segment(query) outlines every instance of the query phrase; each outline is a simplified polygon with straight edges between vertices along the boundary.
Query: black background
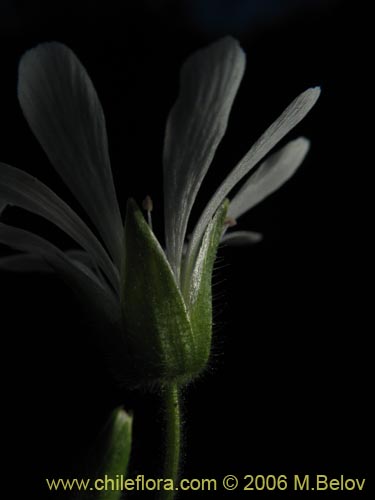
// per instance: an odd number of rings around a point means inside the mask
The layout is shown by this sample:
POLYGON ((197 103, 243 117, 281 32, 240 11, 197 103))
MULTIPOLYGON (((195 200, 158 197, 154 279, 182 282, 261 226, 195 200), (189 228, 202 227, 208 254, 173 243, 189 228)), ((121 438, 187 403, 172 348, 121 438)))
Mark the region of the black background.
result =
MULTIPOLYGON (((166 116, 177 94, 179 67, 189 53, 227 33, 237 36, 247 54, 247 70, 232 112, 228 130, 198 200, 197 211, 224 176, 294 97, 310 86, 322 85, 322 96, 315 108, 289 137, 304 135, 311 139, 313 149, 295 177, 281 190, 240 220, 240 228, 262 231, 265 241, 253 248, 221 248, 215 277, 215 324, 212 360, 205 374, 184 391, 185 439, 183 476, 196 478, 252 474, 326 474, 332 477, 366 477, 370 489, 369 462, 370 382, 372 316, 370 294, 373 273, 370 259, 371 167, 363 136, 369 102, 365 88, 370 65, 365 52, 364 3, 324 2, 286 2, 275 11, 273 2, 184 2, 152 1, 126 2, 120 9, 115 2, 39 2, 1 2, 0 160, 34 173, 76 207, 65 187, 60 183, 23 118, 16 97, 17 64, 24 51, 43 40, 60 40, 72 48, 86 67, 98 91, 106 115, 111 157, 119 201, 123 209, 128 195, 140 201, 148 193, 154 198, 154 229, 162 238, 162 145, 166 116)), ((46 490, 45 477, 75 477, 77 465, 111 409, 121 402, 134 413, 134 447, 131 472, 155 477, 160 469, 162 417, 158 395, 133 392, 117 386, 80 317, 68 290, 54 277, 1 275, 4 443, 17 479, 13 489, 18 494, 39 498, 68 498, 68 493, 52 494, 46 490)), ((70 244, 57 230, 20 211, 6 212, 6 220, 37 229, 64 247, 70 244)), ((294 492, 196 493, 193 498, 296 497, 294 492)), ((362 498, 365 494, 351 493, 348 498, 362 498)))

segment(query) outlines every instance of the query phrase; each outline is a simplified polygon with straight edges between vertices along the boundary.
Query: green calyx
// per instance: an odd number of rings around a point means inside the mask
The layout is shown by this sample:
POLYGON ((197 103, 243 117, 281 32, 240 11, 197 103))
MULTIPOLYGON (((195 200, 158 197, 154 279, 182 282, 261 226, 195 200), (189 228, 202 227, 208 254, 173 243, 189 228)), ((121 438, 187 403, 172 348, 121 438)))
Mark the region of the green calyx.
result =
POLYGON ((135 385, 163 385, 171 383, 183 384, 189 382, 205 368, 210 354, 212 327, 212 307, 211 284, 213 266, 224 224, 228 203, 224 203, 208 226, 190 275, 185 281, 182 294, 163 250, 134 200, 130 199, 127 206, 125 229, 125 252, 121 274, 122 314, 126 345, 128 354, 129 382, 135 385))

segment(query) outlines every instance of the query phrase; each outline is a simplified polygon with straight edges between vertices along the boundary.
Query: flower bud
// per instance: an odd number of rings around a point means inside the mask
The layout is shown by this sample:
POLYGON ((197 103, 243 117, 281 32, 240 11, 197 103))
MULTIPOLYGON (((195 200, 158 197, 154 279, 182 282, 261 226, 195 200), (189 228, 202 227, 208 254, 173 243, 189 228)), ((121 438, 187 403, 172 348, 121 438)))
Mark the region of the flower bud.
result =
POLYGON ((212 318, 211 282, 213 263, 220 238, 226 211, 226 207, 220 211, 210 224, 202 241, 198 256, 184 288, 184 296, 178 285, 174 274, 163 250, 134 200, 130 199, 127 206, 125 229, 125 253, 121 275, 121 302, 123 322, 131 383, 135 385, 161 385, 172 382, 185 383, 195 377, 206 365, 209 357, 211 342, 212 318))

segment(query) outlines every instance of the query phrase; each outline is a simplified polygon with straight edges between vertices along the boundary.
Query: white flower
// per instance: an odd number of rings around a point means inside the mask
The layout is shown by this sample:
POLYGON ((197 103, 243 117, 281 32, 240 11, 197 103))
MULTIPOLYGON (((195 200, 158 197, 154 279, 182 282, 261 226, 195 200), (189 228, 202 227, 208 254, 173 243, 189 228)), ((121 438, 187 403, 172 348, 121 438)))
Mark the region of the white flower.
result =
MULTIPOLYGON (((0 260, 0 267, 10 270, 53 269, 61 275, 105 322, 119 326, 122 322, 121 305, 131 303, 139 324, 144 314, 132 303, 131 296, 137 297, 137 289, 127 281, 125 287, 120 284, 120 275, 129 278, 129 265, 125 257, 133 243, 124 240, 124 231, 113 182, 108 152, 104 114, 93 85, 82 65, 70 49, 58 42, 42 44, 27 52, 20 61, 18 96, 25 117, 55 169, 79 202, 97 231, 97 236, 68 205, 44 184, 25 172, 5 164, 0 165, 0 209, 6 204, 19 206, 45 218, 67 233, 80 246, 79 250, 63 252, 50 242, 30 232, 0 223, 0 242, 23 253, 0 260)), ((217 241, 215 224, 220 224, 220 234, 226 230, 223 226, 224 209, 215 221, 215 215, 236 186, 304 117, 316 102, 321 91, 317 88, 309 89, 296 98, 266 131, 221 184, 207 204, 193 230, 187 246, 186 235, 192 208, 200 187, 226 129, 230 111, 245 69, 245 55, 235 39, 227 37, 193 54, 182 68, 180 94, 169 115, 166 131, 164 149, 165 254, 148 226, 140 218, 135 205, 130 202, 128 232, 133 235, 139 230, 163 271, 169 284, 164 296, 158 296, 157 310, 166 308, 168 292, 175 286, 180 306, 172 299, 173 307, 186 312, 183 329, 173 333, 174 343, 178 336, 190 335, 187 330, 192 328, 191 343, 197 342, 194 305, 200 292, 208 254, 216 253, 217 241)), ((279 187, 292 175, 304 159, 309 147, 308 139, 300 138, 289 143, 263 162, 232 199, 226 216, 235 220, 279 187)), ((227 243, 253 241, 258 235, 244 231, 234 231, 223 236, 227 243)), ((125 322, 129 331, 133 330, 135 320, 127 324, 127 312, 125 322)), ((211 328, 211 310, 209 306, 209 320, 204 328, 211 328)), ((205 349, 209 351, 211 331, 205 349)), ((137 284, 139 293, 145 292, 141 285, 137 284)), ((170 355, 179 357, 178 349, 170 355)), ((167 320, 163 317, 163 329, 167 320)))

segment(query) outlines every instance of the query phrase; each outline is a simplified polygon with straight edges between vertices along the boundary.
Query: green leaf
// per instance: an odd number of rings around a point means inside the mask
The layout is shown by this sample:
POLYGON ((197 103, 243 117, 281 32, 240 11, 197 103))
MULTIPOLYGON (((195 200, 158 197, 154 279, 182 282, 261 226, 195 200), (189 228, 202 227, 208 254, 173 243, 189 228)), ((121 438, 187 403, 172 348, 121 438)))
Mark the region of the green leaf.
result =
POLYGON ((136 385, 153 384, 163 385, 172 381, 183 382, 189 379, 202 368, 196 354, 197 347, 184 301, 164 252, 134 200, 128 200, 125 228, 125 255, 121 278, 122 304, 122 312, 129 358, 128 365, 132 366, 133 373, 131 382, 136 385))
MULTIPOLYGON (((131 448, 132 424, 132 417, 121 408, 117 408, 113 412, 109 422, 107 431, 108 437, 108 444, 101 466, 100 471, 101 477, 105 476, 115 479, 117 474, 126 477, 131 448)), ((121 495, 117 492, 108 491, 98 496, 98 500, 117 500, 121 495)))
POLYGON ((74 498, 74 500, 121 500, 123 492, 121 489, 123 480, 126 478, 131 449, 132 423, 132 417, 121 408, 117 408, 112 413, 110 417, 90 452, 87 465, 87 478, 90 479, 90 485, 96 482, 95 489, 88 491, 80 491, 74 498))
POLYGON ((188 304, 189 314, 193 330, 200 350, 199 355, 202 360, 202 363, 206 364, 210 355, 212 331, 212 276, 214 263, 224 227, 225 220, 229 204, 229 200, 225 200, 208 226, 202 240, 196 260, 189 281, 186 285, 187 292, 186 300, 188 304))

